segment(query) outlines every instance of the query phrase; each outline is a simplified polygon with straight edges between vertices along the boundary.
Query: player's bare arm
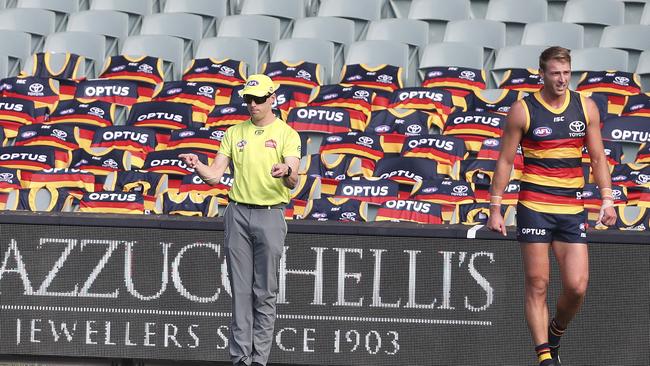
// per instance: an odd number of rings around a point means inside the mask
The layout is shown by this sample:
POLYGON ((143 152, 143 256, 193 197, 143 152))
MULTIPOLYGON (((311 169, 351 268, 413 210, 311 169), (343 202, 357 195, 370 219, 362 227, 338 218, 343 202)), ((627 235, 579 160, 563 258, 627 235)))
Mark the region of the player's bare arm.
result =
POLYGON ((182 159, 189 168, 194 169, 201 179, 210 185, 215 185, 220 181, 224 173, 230 162, 230 158, 223 154, 217 154, 211 165, 203 164, 198 158, 196 154, 188 153, 178 155, 180 159, 182 159))

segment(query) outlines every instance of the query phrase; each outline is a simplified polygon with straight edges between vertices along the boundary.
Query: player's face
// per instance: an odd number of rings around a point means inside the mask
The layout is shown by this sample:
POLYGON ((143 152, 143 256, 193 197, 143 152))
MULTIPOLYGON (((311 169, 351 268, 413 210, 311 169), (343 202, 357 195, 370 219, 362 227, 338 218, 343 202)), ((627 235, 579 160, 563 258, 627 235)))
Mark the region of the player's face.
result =
POLYGON ((571 71, 571 66, 569 62, 558 60, 549 60, 546 65, 546 70, 539 70, 544 82, 544 89, 552 94, 556 96, 563 96, 569 86, 571 71))

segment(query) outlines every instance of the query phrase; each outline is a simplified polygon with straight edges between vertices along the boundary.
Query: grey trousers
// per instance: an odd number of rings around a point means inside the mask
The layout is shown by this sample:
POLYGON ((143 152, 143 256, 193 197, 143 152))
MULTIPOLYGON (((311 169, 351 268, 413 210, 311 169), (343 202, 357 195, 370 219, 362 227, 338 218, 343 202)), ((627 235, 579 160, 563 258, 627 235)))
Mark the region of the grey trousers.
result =
POLYGON ((276 311, 276 297, 278 289, 278 268, 284 245, 287 229, 283 209, 279 208, 265 209, 249 208, 244 205, 230 202, 224 214, 225 234, 225 251, 232 294, 232 317, 229 340, 229 350, 233 364, 241 362, 249 366, 253 361, 266 366, 271 349, 276 311))

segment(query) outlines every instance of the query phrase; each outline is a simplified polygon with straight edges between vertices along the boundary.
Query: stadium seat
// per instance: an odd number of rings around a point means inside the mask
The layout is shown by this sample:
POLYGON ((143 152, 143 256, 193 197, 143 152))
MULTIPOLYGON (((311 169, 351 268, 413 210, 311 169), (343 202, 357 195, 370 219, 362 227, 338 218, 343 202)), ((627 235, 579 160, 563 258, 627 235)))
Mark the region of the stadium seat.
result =
POLYGON ((138 34, 143 17, 152 13, 153 7, 153 0, 141 0, 137 1, 129 0, 92 0, 90 6, 90 10, 114 10, 123 12, 129 15, 129 34, 133 35, 138 34))
POLYGON ((46 52, 64 53, 69 52, 85 57, 86 61, 86 66, 85 70, 90 78, 97 77, 102 70, 105 57, 105 38, 101 35, 88 32, 74 32, 64 32, 54 33, 46 37, 45 43, 43 49, 46 52))
POLYGON ((105 10, 88 10, 70 14, 67 25, 67 30, 71 31, 92 32, 106 36, 106 56, 116 55, 120 45, 128 35, 128 15, 119 11, 105 10))
POLYGON ((4 78, 10 76, 9 71, 9 58, 7 55, 3 54, 0 51, 0 78, 4 78))
POLYGON ((222 19, 217 32, 218 37, 239 37, 252 39, 260 43, 258 59, 260 64, 266 62, 270 56, 270 45, 280 39, 281 31, 281 23, 279 19, 273 17, 260 15, 236 15, 234 16, 227 16, 222 19))
POLYGON ((480 46, 484 48, 484 64, 488 69, 493 61, 494 51, 505 46, 506 42, 506 27, 504 23, 492 20, 476 19, 466 20, 452 21, 447 24, 446 30, 444 38, 444 42, 461 42, 473 44, 480 46))
POLYGON ((219 59, 229 58, 236 60, 244 61, 248 67, 247 74, 252 74, 257 72, 258 68, 258 42, 250 39, 238 37, 213 37, 209 38, 205 38, 200 42, 195 57, 195 59, 213 57, 219 59))
POLYGON ((406 86, 413 86, 413 80, 408 80, 409 70, 409 50, 407 45, 401 42, 382 40, 368 40, 356 42, 350 45, 346 58, 346 65, 355 64, 366 64, 372 66, 377 66, 383 64, 387 64, 395 66, 399 66, 403 68, 403 74, 405 78, 404 82, 406 86))
POLYGON ((42 46, 45 36, 55 31, 55 13, 51 11, 40 9, 19 9, 14 8, 10 9, 5 9, 0 11, 0 29, 15 30, 25 32, 31 34, 31 52, 39 52, 42 46))
POLYGON ((561 21, 564 10, 565 5, 567 0, 548 0, 548 4, 547 21, 561 21))
POLYGON ((562 20, 564 22, 576 23, 585 26, 585 34, 584 47, 596 47, 599 43, 603 27, 611 25, 620 25, 624 23, 624 5, 621 1, 615 0, 571 0, 566 3, 562 20))
POLYGON ((643 13, 644 7, 648 0, 618 0, 624 2, 625 13, 624 20, 624 24, 639 24, 642 13, 643 13))
POLYGON ((640 76, 643 92, 650 92, 650 51, 643 51, 640 55, 636 69, 636 73, 640 76))
POLYGON ((321 79, 324 84, 334 83, 338 82, 338 74, 340 70, 334 70, 334 56, 335 52, 333 43, 325 40, 300 38, 292 38, 290 39, 284 39, 279 41, 274 45, 270 61, 288 61, 292 62, 305 61, 320 64, 324 70, 321 79))
POLYGON ((525 25, 521 43, 523 45, 528 45, 561 46, 570 49, 574 49, 583 48, 584 38, 584 27, 578 24, 558 22, 538 22, 525 25))
POLYGON ((69 14, 79 11, 79 0, 59 0, 55 1, 47 0, 18 0, 16 8, 33 8, 49 10, 55 12, 56 16, 56 29, 57 31, 65 29, 65 24, 69 14))
POLYGON ((184 0, 167 0, 164 6, 164 13, 170 13, 181 12, 199 15, 203 20, 203 37, 211 37, 216 35, 218 20, 228 15, 228 0, 194 0, 190 1, 184 0))
POLYGON ((408 80, 416 80, 419 58, 419 50, 423 49, 428 43, 428 26, 426 22, 413 19, 385 19, 371 22, 365 40, 386 40, 395 41, 407 44, 409 47, 409 71, 412 75, 405 75, 408 80))
POLYGON ((650 25, 650 5, 646 4, 643 9, 643 11, 640 20, 640 24, 646 25, 650 25))
POLYGON ((318 11, 318 16, 333 16, 351 19, 355 22, 355 40, 363 39, 370 21, 381 19, 382 10, 386 0, 357 0, 353 1, 345 0, 323 0, 318 11))
POLYGON ((632 24, 628 25, 610 26, 604 28, 599 46, 602 47, 616 48, 626 50, 629 56, 629 69, 633 71, 636 67, 640 53, 646 50, 650 49, 650 25, 637 25, 632 24))
POLYGON ((454 1, 442 0, 412 0, 408 14, 408 18, 426 21, 429 25, 429 42, 436 42, 442 41, 445 32, 446 24, 450 21, 471 19, 471 9, 469 0, 458 0, 454 1))
POLYGON ((504 72, 509 69, 518 68, 539 68, 539 56, 543 50, 547 48, 547 46, 541 45, 521 45, 519 46, 511 46, 500 49, 497 51, 494 65, 493 65, 491 73, 494 81, 499 82, 503 77, 504 72))
POLYGON ((31 54, 31 38, 29 34, 21 31, 11 30, 0 30, 0 39, 3 39, 0 43, 0 54, 8 56, 8 63, 7 68, 8 75, 16 75, 24 64, 31 54))
POLYGON ((172 80, 179 80, 183 70, 183 41, 175 37, 163 35, 143 35, 141 36, 131 36, 126 38, 122 47, 121 54, 128 55, 146 55, 161 58, 168 63, 171 63, 171 72, 167 71, 170 69, 169 64, 164 74, 172 80))
POLYGON ((276 0, 272 1, 262 0, 245 0, 241 10, 241 15, 265 15, 279 18, 281 22, 281 35, 288 35, 295 19, 306 17, 306 0, 276 0))
POLYGON ((426 46, 422 53, 420 61, 420 69, 424 68, 438 66, 452 66, 467 67, 481 69, 483 68, 483 51, 482 47, 473 44, 461 43, 446 42, 442 43, 433 43, 426 46))
POLYGON ((159 13, 145 16, 142 23, 141 35, 167 35, 177 37, 183 39, 185 44, 185 60, 189 61, 192 57, 200 40, 201 40, 203 31, 202 26, 202 20, 199 15, 183 13, 159 13))
POLYGON ((592 48, 585 48, 572 51, 572 86, 575 87, 577 80, 582 72, 587 71, 618 70, 616 71, 630 71, 628 68, 628 55, 625 51, 617 49, 603 48, 594 47, 592 48))
POLYGON ((524 1, 518 0, 490 0, 488 4, 486 15, 486 19, 504 22, 506 25, 506 45, 516 45, 520 44, 521 38, 525 24, 530 23, 547 21, 547 0, 528 0, 524 1))
POLYGON ((312 38, 321 39, 333 42, 335 46, 335 68, 340 69, 343 63, 345 51, 346 47, 354 41, 354 21, 348 19, 336 17, 308 17, 296 20, 294 24, 292 35, 293 38, 312 38))

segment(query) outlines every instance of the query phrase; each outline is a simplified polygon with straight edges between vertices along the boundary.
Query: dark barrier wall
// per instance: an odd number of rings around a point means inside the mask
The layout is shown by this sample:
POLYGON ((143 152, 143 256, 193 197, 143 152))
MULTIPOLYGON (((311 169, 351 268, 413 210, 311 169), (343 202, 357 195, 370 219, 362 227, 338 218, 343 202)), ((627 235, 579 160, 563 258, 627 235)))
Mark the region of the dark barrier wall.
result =
MULTIPOLYGON (((479 231, 477 239, 467 239, 467 227, 427 227, 415 225, 362 225, 291 223, 280 271, 279 312, 273 343, 271 362, 293 364, 379 365, 481 365, 486 364, 515 365, 534 364, 532 346, 523 317, 522 274, 518 244, 510 240, 494 240, 499 236, 479 231)), ((0 354, 19 354, 228 361, 227 338, 230 314, 230 300, 220 220, 152 220, 111 217, 0 215, 0 354)), ((632 243, 647 243, 648 234, 592 233, 590 289, 583 310, 563 339, 563 359, 567 364, 592 365, 650 365, 649 247, 632 243)), ((552 295, 557 296, 558 288, 553 286, 552 295)), ((553 283, 560 281, 555 270, 553 283)))

